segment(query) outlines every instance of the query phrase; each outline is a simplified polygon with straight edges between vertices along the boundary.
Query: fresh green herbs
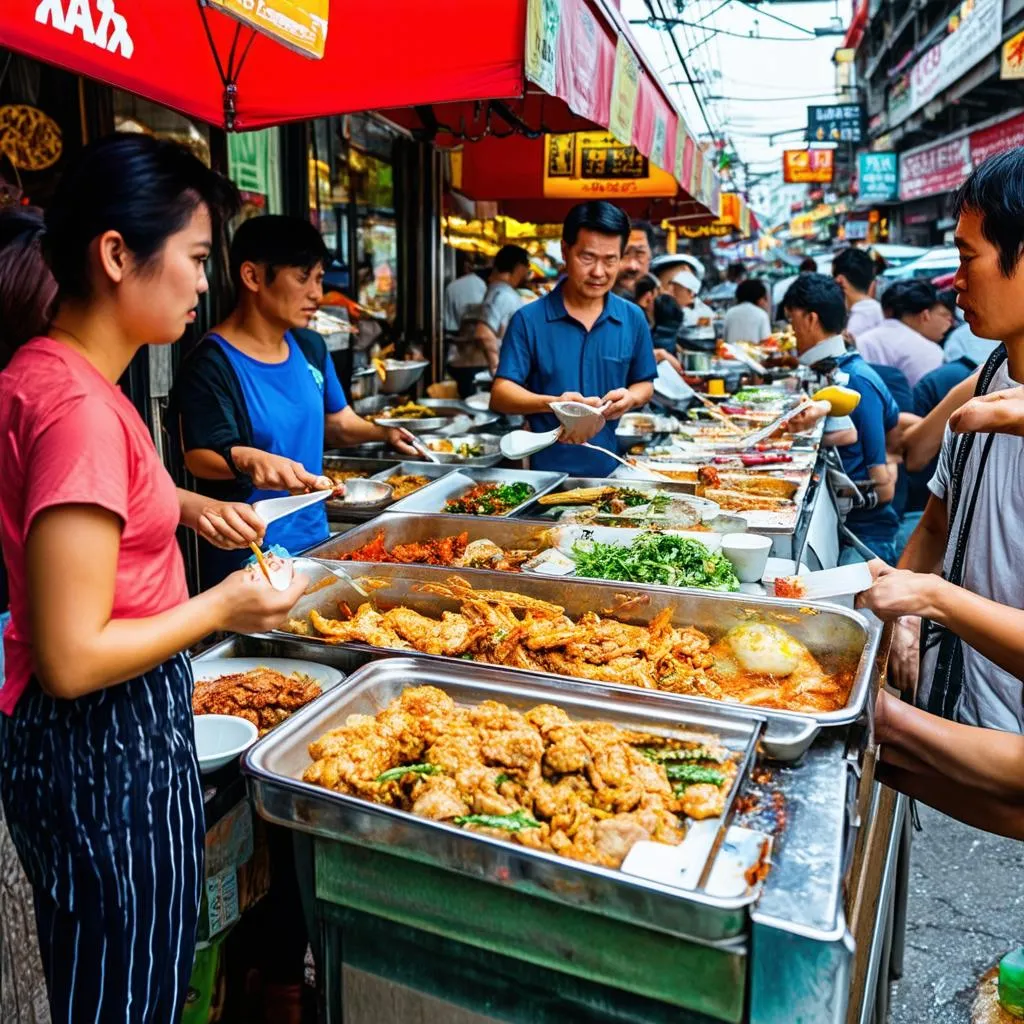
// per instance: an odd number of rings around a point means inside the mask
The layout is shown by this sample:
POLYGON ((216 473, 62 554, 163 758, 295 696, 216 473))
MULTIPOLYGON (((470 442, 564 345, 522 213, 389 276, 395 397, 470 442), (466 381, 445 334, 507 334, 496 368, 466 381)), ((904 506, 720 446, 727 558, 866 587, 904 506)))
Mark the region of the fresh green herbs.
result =
POLYGON ((701 765, 691 764, 670 764, 665 766, 666 775, 671 782, 685 786, 700 784, 709 784, 720 786, 725 782, 726 775, 719 770, 701 765))
POLYGON ((634 507, 646 504, 651 501, 651 494, 630 488, 617 488, 610 496, 600 502, 597 507, 601 511, 607 513, 613 511, 613 505, 620 502, 627 507, 634 507))
POLYGON ((377 777, 376 782, 383 783, 401 780, 405 776, 409 774, 423 776, 429 776, 443 773, 443 769, 439 766, 426 763, 419 763, 405 766, 400 766, 387 770, 377 777))
POLYGON ((454 824, 461 826, 470 825, 513 832, 519 832, 527 829, 540 828, 540 823, 523 810, 518 810, 510 814, 504 815, 474 814, 452 818, 454 824))
POLYGON ((575 545, 573 551, 577 577, 681 587, 693 587, 730 592, 739 590, 739 582, 731 564, 721 553, 712 553, 699 541, 670 534, 646 533, 637 537, 628 547, 598 542, 575 545))
POLYGON ((503 772, 496 777, 494 782, 495 788, 500 787, 504 782, 514 781, 512 776, 503 772))
POLYGON ((505 484, 496 484, 492 482, 484 482, 475 486, 459 498, 452 498, 445 503, 443 511, 447 513, 477 515, 503 515, 527 501, 536 491, 531 485, 521 481, 505 484))

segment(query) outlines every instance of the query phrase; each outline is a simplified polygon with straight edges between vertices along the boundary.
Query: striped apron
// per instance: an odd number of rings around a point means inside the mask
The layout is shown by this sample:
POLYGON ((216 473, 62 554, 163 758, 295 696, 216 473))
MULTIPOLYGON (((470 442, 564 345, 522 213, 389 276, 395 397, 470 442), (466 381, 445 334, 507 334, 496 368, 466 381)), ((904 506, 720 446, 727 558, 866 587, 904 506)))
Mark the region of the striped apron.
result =
POLYGON ((128 682, 69 701, 50 698, 33 679, 11 717, 0 715, 0 785, 12 837, 33 888, 39 943, 54 1022, 179 1022, 192 968, 203 870, 204 827, 202 793, 195 749, 191 701, 193 683, 188 658, 179 654, 157 668, 128 682))

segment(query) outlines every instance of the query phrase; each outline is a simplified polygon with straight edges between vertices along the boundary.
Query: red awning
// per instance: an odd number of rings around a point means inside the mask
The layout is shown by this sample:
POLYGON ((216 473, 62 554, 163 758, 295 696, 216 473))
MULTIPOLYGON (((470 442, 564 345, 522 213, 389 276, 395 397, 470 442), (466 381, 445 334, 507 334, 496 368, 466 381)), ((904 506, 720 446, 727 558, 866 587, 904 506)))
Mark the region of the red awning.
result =
POLYGON ((391 0, 373 5, 362 0, 332 0, 324 59, 310 60, 213 9, 201 10, 198 0, 4 0, 0 5, 0 46, 142 96, 202 121, 242 130, 335 114, 463 100, 522 96, 524 88, 524 51, 526 0, 485 4, 456 0, 431 0, 428 12, 420 0, 391 0), (229 98, 218 65, 226 71, 237 69, 233 101, 229 98))
POLYGON ((395 121, 422 129, 441 146, 487 135, 537 134, 616 126, 620 137, 671 174, 704 206, 717 210, 717 174, 690 175, 696 142, 630 35, 628 24, 612 0, 559 0, 554 21, 528 25, 528 13, 551 9, 522 0, 432 0, 427 17, 422 0, 394 0, 374 5, 361 0, 331 0, 324 58, 310 60, 197 0, 1 0, 0 45, 138 95, 207 122, 239 131, 329 115, 375 110, 388 111, 395 121))

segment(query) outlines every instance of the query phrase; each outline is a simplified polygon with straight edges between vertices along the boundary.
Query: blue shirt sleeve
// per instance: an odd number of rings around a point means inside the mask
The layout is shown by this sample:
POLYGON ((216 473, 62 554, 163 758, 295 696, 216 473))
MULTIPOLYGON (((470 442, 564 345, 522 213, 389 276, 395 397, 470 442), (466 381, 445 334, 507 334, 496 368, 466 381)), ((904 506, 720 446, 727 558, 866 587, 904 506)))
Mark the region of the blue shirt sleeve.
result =
POLYGON ((657 366, 654 354, 654 346, 649 326, 643 315, 633 317, 635 324, 635 332, 633 352, 626 382, 626 386, 639 382, 654 380, 657 376, 657 366))
POLYGON ((328 352, 325 364, 324 399, 325 413, 330 414, 339 412, 345 408, 347 403, 333 360, 328 352))
POLYGON ((523 311, 519 310, 512 317, 508 324, 501 346, 498 366, 496 377, 504 378, 525 387, 530 374, 532 363, 527 326, 523 311))
POLYGON ((871 386, 865 386, 861 391, 861 400, 851 415, 858 433, 858 444, 862 450, 864 469, 868 470, 873 467, 887 465, 886 439, 887 430, 892 428, 888 424, 889 413, 894 411, 893 426, 898 419, 899 413, 890 395, 887 402, 877 389, 871 386))

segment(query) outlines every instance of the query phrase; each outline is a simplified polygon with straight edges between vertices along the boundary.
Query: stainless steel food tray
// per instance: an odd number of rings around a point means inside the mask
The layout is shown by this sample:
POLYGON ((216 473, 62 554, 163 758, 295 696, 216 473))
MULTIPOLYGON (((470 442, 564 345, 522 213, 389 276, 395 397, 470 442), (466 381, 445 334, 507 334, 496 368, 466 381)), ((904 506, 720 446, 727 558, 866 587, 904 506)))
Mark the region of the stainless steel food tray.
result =
POLYGON ((479 456, 461 456, 455 453, 440 452, 431 448, 432 454, 444 464, 451 466, 474 467, 488 468, 497 465, 504 457, 500 449, 500 436, 481 434, 452 434, 447 436, 443 434, 426 435, 422 433, 418 435, 420 441, 430 449, 431 442, 450 441, 455 447, 463 443, 478 445, 483 448, 483 454, 479 456))
MULTIPOLYGON (((328 453, 324 457, 324 469, 351 470, 365 473, 367 479, 387 482, 391 476, 400 473, 415 473, 435 480, 451 472, 454 467, 446 465, 439 465, 425 461, 407 461, 401 462, 396 459, 350 458, 328 453)), ((382 509, 391 506, 393 501, 379 507, 365 508, 353 507, 340 501, 329 500, 326 504, 328 519, 340 523, 363 522, 377 515, 382 509)))
POLYGON ((438 663, 419 658, 394 658, 369 663, 307 709, 299 711, 246 753, 243 763, 259 813, 270 820, 324 837, 374 848, 614 918, 704 942, 721 942, 741 934, 746 928, 748 907, 756 901, 760 886, 735 899, 715 898, 704 891, 679 889, 525 847, 302 782, 301 775, 310 762, 308 744, 355 714, 375 714, 410 685, 431 685, 443 690, 465 707, 496 699, 521 712, 538 704, 557 704, 575 720, 598 720, 637 730, 692 737, 694 733, 714 733, 739 755, 741 766, 721 820, 727 822, 737 793, 745 779, 763 721, 755 716, 719 708, 700 711, 659 703, 646 707, 600 698, 580 687, 552 679, 516 677, 492 666, 438 663))
MULTIPOLYGON (((444 610, 459 610, 457 602, 421 591, 419 584, 440 581, 454 575, 466 578, 476 589, 507 590, 557 604, 574 620, 589 610, 611 615, 627 623, 646 624, 665 608, 672 608, 674 625, 692 625, 716 639, 736 625, 753 620, 777 624, 806 645, 826 670, 855 665, 854 681, 846 707, 836 711, 814 714, 757 707, 756 712, 769 721, 768 737, 773 736, 776 722, 785 723, 787 736, 792 722, 813 721, 819 729, 849 725, 862 716, 877 673, 876 661, 882 624, 837 606, 754 596, 657 587, 641 587, 602 581, 514 575, 492 571, 389 564, 346 563, 346 570, 357 578, 364 576, 388 583, 373 594, 381 609, 401 604, 427 615, 439 617, 444 610)), ((306 620, 314 608, 323 616, 336 617, 341 602, 354 606, 364 601, 347 582, 337 580, 303 597, 290 612, 293 619, 306 620)), ((611 687, 622 697, 639 693, 655 695, 658 699, 708 708, 732 707, 714 699, 642 690, 609 680, 596 685, 611 687)), ((321 566, 300 563, 300 568, 316 582, 329 575, 321 566)), ((297 640, 317 647, 327 641, 295 635, 297 640)), ((361 644, 351 645, 379 655, 383 649, 361 644)), ((813 731, 803 744, 804 750, 813 738, 813 731)), ((525 670, 508 668, 508 672, 519 673, 525 670)), ((436 656, 446 662, 457 660, 436 656)))
POLYGON ((396 503, 392 506, 393 510, 420 513, 441 513, 447 501, 460 496, 477 484, 487 482, 502 484, 524 482, 534 487, 534 495, 502 516, 482 517, 487 519, 506 518, 514 515, 529 502, 553 489, 564 479, 565 474, 553 472, 542 472, 493 468, 467 468, 459 469, 396 503))

